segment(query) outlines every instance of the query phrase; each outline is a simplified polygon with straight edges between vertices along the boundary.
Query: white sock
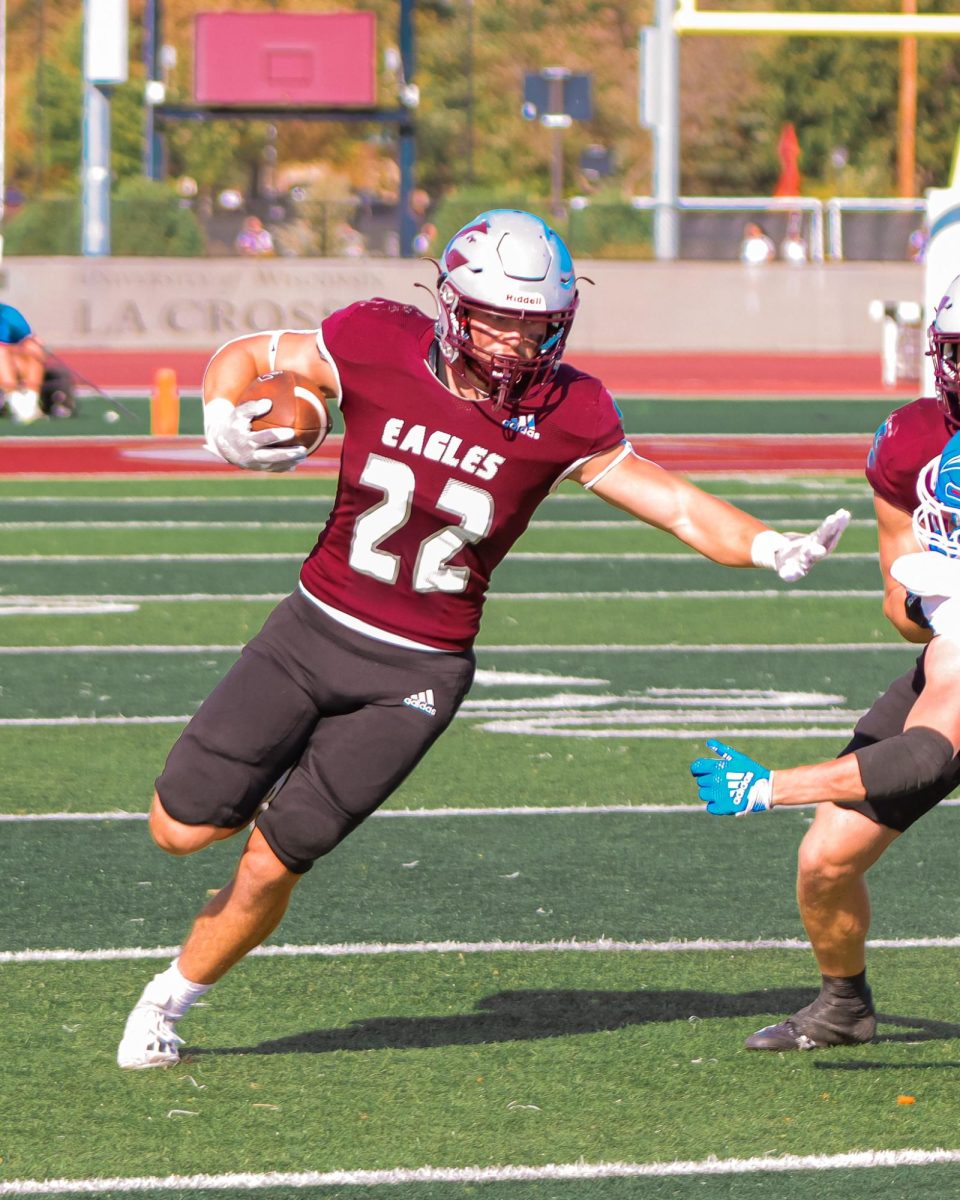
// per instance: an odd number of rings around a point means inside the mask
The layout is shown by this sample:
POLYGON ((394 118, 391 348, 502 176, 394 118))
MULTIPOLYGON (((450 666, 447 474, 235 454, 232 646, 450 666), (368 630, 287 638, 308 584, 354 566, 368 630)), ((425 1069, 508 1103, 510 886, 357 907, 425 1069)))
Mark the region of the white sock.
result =
POLYGON ((38 393, 28 389, 21 389, 7 393, 7 399, 12 418, 16 421, 27 423, 37 419, 42 415, 38 393))
POLYGON ((147 985, 141 997, 142 1001, 158 1004, 171 1019, 176 1020, 182 1017, 197 1000, 213 986, 194 983, 184 977, 179 969, 178 960, 174 960, 166 970, 156 975, 147 985))

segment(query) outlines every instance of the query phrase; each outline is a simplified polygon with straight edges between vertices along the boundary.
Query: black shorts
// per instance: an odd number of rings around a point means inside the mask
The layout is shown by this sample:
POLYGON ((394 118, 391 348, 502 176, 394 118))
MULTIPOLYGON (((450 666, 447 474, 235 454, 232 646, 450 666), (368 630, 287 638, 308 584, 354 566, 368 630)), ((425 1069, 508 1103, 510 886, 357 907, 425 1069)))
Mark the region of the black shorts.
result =
POLYGON ((255 822, 278 858, 291 870, 303 873, 381 805, 408 775, 454 717, 474 675, 474 653, 437 653, 394 646, 351 631, 297 592, 283 600, 195 714, 172 749, 156 785, 165 812, 179 822, 239 829, 253 819, 272 786, 289 770, 289 776, 255 822))
MULTIPOLYGON (((893 682, 855 726, 853 737, 841 753, 845 755, 903 732, 905 720, 924 686, 924 654, 920 655, 914 667, 893 682)), ((935 783, 912 794, 894 799, 840 803, 840 807, 852 809, 861 813, 877 824, 902 832, 952 792, 960 783, 960 756, 957 756, 935 783)))

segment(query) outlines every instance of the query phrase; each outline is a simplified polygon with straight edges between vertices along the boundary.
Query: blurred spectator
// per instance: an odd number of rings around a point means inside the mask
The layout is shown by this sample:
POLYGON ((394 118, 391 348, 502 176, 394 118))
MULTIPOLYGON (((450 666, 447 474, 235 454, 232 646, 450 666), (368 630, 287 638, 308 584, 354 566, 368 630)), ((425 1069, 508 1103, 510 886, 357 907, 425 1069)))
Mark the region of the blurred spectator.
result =
POLYGON ((7 221, 18 213, 25 203, 25 194, 18 188, 12 185, 7 187, 5 193, 4 216, 7 221))
POLYGON ((791 213, 788 218, 785 236, 780 245, 780 257, 785 261, 797 265, 803 264, 807 261, 808 255, 807 243, 802 235, 802 219, 799 213, 791 213))
POLYGON ((773 241, 766 233, 759 223, 749 222, 745 225, 740 254, 741 261, 751 265, 764 263, 773 260, 776 254, 776 249, 773 241))
POLYGON ((411 190, 408 200, 409 208, 412 215, 422 221, 426 214, 429 208, 431 200, 429 193, 425 189, 419 188, 415 188, 411 190))
POLYGON ((917 263, 924 263, 929 238, 928 233, 924 227, 920 227, 911 232, 908 239, 907 251, 907 255, 910 261, 917 263))
POLYGON ((3 406, 0 411, 6 411, 16 423, 30 423, 43 415, 40 403, 40 393, 43 381, 45 353, 41 343, 20 311, 12 306, 0 303, 0 388, 3 394, 3 406))
POLYGON ((337 254, 349 257, 361 257, 365 254, 366 248, 363 235, 346 221, 341 221, 336 228, 337 254))
POLYGON ((234 244, 237 251, 247 256, 260 257, 270 256, 274 254, 274 245, 272 237, 259 218, 255 216, 249 216, 244 221, 241 231, 237 236, 234 244))
POLYGON ((425 255, 429 253, 432 244, 436 236, 437 232, 436 226, 429 222, 422 225, 413 242, 413 248, 415 253, 425 255))

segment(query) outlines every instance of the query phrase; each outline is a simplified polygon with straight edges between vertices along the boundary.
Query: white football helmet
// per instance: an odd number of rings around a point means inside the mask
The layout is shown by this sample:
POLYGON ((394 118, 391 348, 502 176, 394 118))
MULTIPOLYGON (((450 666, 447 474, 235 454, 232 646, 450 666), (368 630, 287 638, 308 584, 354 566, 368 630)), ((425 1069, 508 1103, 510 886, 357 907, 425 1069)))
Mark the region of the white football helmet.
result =
POLYGON ((924 550, 933 550, 952 558, 960 558, 960 432, 949 440, 940 455, 930 461, 919 474, 917 483, 918 505, 913 512, 913 528, 916 539, 924 550))
POLYGON ((960 427, 960 276, 958 276, 949 285, 937 308, 936 313, 928 331, 928 353, 933 359, 937 395, 953 426, 960 427))
POLYGON ((492 210, 482 213, 457 232, 445 247, 439 264, 437 338, 441 352, 460 383, 478 380, 497 408, 507 402, 517 407, 548 382, 558 367, 579 300, 571 255, 561 238, 537 216, 519 210, 492 210), (546 323, 546 330, 531 358, 491 353, 478 347, 471 334, 471 316, 509 316, 520 322, 546 323), (467 368, 474 379, 467 380, 467 368))

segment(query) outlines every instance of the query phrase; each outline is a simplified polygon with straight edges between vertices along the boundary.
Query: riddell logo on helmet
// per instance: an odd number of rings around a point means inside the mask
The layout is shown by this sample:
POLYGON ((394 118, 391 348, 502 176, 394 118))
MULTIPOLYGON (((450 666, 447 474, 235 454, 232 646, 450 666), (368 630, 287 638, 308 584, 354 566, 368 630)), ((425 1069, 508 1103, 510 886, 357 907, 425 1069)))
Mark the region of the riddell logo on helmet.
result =
POLYGON ((505 297, 508 302, 525 306, 545 309, 546 305, 545 298, 541 295, 536 293, 526 294, 516 294, 508 292, 505 297))

